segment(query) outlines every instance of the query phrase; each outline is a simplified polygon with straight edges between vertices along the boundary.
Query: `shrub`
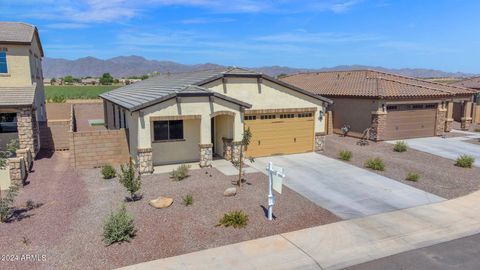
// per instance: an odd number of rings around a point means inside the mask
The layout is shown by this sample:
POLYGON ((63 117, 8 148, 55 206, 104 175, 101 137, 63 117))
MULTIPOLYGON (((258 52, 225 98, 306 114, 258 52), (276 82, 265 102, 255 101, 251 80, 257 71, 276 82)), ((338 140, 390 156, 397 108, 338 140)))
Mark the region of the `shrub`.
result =
POLYGON ((406 177, 406 180, 409 181, 417 182, 420 178, 420 175, 418 173, 414 172, 409 172, 406 177))
POLYGON ((17 139, 11 139, 6 145, 6 150, 12 154, 10 155, 16 155, 16 151, 20 148, 19 140, 17 139))
POLYGON ((364 166, 371 169, 380 171, 384 171, 385 167, 383 160, 377 157, 378 158, 369 159, 366 161, 364 166))
POLYGON ((1 198, 0 199, 0 221, 3 222, 7 221, 9 219, 12 208, 15 198, 17 195, 19 190, 19 186, 14 184, 10 186, 6 192, 6 193, 5 197, 1 198))
POLYGON ((338 155, 339 157, 339 159, 346 161, 350 161, 352 157, 352 152, 347 150, 344 150, 340 151, 338 155))
POLYGON ((66 97, 62 95, 58 96, 55 96, 50 100, 54 103, 65 103, 66 101, 66 97))
POLYGON ((249 220, 249 218, 247 214, 246 214, 242 211, 232 211, 224 214, 224 215, 220 220, 217 226, 222 226, 227 227, 232 226, 235 228, 242 228, 246 226, 249 220))
POLYGON ((134 237, 136 232, 134 224, 134 219, 126 210, 125 204, 116 212, 111 212, 107 218, 104 223, 103 230, 104 230, 103 235, 104 239, 103 239, 107 246, 117 242, 130 241, 134 237))
POLYGON ((182 164, 176 169, 172 170, 171 174, 170 172, 170 177, 175 181, 180 181, 188 177, 189 175, 189 173, 190 165, 182 164))
POLYGON ((475 158, 471 156, 467 155, 462 155, 457 158, 455 165, 456 166, 464 168, 471 168, 474 162, 475 162, 475 158))
POLYGON ((137 197, 136 193, 140 190, 141 186, 141 178, 140 174, 137 174, 132 161, 130 158, 129 164, 125 165, 121 165, 121 174, 118 175, 119 182, 125 187, 130 194, 131 200, 134 201, 138 198, 137 197))
POLYGON ((475 131, 476 132, 480 132, 480 128, 475 128, 474 132, 475 131))
POLYGON ((116 176, 116 172, 112 165, 106 165, 104 167, 103 165, 101 172, 104 180, 105 179, 111 179, 115 177, 116 176))
POLYGON ((397 141, 394 146, 394 149, 392 149, 396 152, 403 152, 407 151, 407 143, 404 141, 397 141))
POLYGON ((192 205, 193 203, 193 196, 189 194, 187 195, 182 198, 183 200, 183 204, 186 206, 192 205))

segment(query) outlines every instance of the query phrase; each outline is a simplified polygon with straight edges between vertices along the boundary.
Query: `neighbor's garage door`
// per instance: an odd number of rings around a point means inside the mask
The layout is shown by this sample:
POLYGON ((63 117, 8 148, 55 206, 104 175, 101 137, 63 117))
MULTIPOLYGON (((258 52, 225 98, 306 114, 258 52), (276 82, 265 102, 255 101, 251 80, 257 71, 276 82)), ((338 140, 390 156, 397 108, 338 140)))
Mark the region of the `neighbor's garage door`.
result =
POLYGON ((426 137, 435 136, 436 108, 436 104, 406 104, 401 105, 391 105, 387 106, 387 120, 385 134, 385 140, 401 139, 421 137, 426 137))
POLYGON ((307 152, 313 151, 314 143, 314 117, 312 112, 305 112, 303 113, 260 114, 245 116, 245 129, 250 128, 252 135, 252 140, 246 151, 247 156, 257 157, 282 154, 289 154, 307 152))

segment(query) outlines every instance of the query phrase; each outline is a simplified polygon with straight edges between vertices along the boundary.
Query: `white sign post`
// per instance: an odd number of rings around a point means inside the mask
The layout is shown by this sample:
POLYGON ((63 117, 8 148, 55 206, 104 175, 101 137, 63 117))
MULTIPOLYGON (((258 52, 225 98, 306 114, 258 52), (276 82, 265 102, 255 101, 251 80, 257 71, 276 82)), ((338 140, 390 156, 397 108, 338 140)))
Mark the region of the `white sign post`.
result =
POLYGON ((269 178, 268 209, 268 220, 272 220, 273 218, 273 206, 275 202, 275 197, 273 194, 273 189, 274 187, 276 191, 280 193, 282 192, 282 178, 286 177, 285 176, 283 172, 283 168, 274 168, 272 162, 269 162, 268 166, 266 169, 268 173, 269 178))

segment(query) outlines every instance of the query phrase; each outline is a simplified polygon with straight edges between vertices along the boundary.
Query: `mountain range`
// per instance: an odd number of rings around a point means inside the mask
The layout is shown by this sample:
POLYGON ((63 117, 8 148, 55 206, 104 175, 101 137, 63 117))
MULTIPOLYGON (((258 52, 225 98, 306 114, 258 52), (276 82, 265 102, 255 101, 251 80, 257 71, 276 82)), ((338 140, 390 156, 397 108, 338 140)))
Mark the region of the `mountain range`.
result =
MULTIPOLYGON (((139 56, 120 56, 104 60, 92 57, 85 57, 74 60, 70 60, 59 58, 45 58, 43 62, 43 70, 45 78, 56 78, 71 75, 78 78, 87 76, 98 77, 107 72, 111 74, 115 77, 123 77, 143 75, 156 72, 163 73, 175 73, 226 67, 221 65, 210 63, 192 65, 182 64, 170 61, 149 60, 139 56)), ((371 69, 413 77, 426 78, 453 77, 467 77, 474 76, 474 74, 459 72, 447 72, 433 69, 413 68, 408 68, 394 69, 376 66, 354 65, 343 65, 339 66, 314 69, 300 68, 295 68, 280 66, 246 67, 246 68, 274 76, 281 74, 291 74, 303 72, 314 72, 365 69, 371 69)))

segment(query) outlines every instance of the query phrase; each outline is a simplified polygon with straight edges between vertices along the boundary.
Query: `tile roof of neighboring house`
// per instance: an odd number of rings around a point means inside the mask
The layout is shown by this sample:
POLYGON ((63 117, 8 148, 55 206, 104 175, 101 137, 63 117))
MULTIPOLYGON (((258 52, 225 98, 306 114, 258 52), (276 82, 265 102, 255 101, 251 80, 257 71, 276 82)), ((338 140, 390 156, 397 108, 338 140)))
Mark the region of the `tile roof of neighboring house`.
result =
POLYGON ((366 97, 394 99, 403 98, 445 97, 464 95, 472 95, 474 91, 461 87, 431 82, 409 77, 371 70, 354 70, 352 71, 318 72, 295 74, 281 79, 284 81, 319 95, 330 96, 339 96, 366 97))
POLYGON ((467 88, 476 89, 480 90, 480 77, 474 77, 472 78, 467 79, 451 84, 454 86, 464 87, 467 88))
POLYGON ((0 107, 19 106, 29 106, 33 104, 35 95, 36 87, 35 82, 32 86, 26 87, 0 87, 0 107))
POLYGON ((266 75, 243 69, 237 68, 228 68, 226 69, 216 69, 200 71, 170 74, 163 74, 132 84, 122 87, 100 95, 101 97, 114 103, 131 111, 135 111, 167 100, 179 96, 196 96, 200 95, 207 96, 214 96, 240 105, 244 107, 251 108, 250 104, 209 90, 200 86, 224 77, 250 77, 252 76, 265 79, 276 82, 284 86, 307 95, 327 102, 331 102, 330 100, 313 94, 309 92, 288 84, 266 75))
POLYGON ((31 44, 35 35, 38 39, 39 46, 43 57, 43 51, 36 26, 30 24, 19 22, 0 22, 0 43, 6 43, 31 44))

